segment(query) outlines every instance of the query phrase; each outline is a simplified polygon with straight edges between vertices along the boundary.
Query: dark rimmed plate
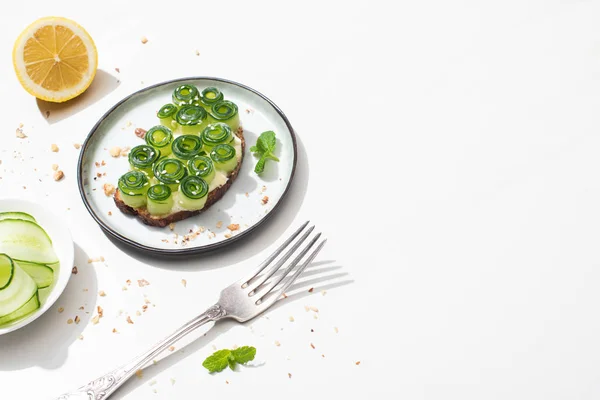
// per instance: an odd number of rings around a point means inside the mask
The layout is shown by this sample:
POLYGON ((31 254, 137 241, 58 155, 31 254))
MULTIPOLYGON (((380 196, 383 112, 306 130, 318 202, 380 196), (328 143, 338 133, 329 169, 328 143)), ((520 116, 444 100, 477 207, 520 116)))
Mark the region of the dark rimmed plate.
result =
POLYGON ((210 77, 195 77, 178 79, 154 85, 136 92, 117 103, 95 124, 82 147, 78 165, 78 185, 85 206, 103 230, 116 239, 139 250, 162 255, 190 255, 222 248, 254 232, 277 208, 288 191, 294 176, 297 159, 297 146, 293 128, 284 114, 273 102, 257 91, 244 85, 223 79, 210 77), (200 89, 214 85, 224 93, 225 97, 238 105, 246 142, 246 149, 240 174, 223 198, 206 211, 197 216, 178 222, 172 227, 158 228, 145 225, 137 218, 123 214, 117 209, 111 196, 105 195, 103 188, 105 182, 116 186, 119 177, 129 169, 127 156, 113 158, 109 151, 116 146, 126 150, 144 142, 134 134, 137 127, 147 129, 159 123, 155 112, 164 104, 170 102, 171 94, 176 87, 185 83, 195 85, 200 89), (269 163, 263 175, 259 176, 254 173, 255 159, 249 149, 255 142, 260 133, 269 130, 275 131, 277 136, 277 155, 281 161, 269 163), (232 225, 239 225, 239 229, 231 231, 228 227, 232 225))

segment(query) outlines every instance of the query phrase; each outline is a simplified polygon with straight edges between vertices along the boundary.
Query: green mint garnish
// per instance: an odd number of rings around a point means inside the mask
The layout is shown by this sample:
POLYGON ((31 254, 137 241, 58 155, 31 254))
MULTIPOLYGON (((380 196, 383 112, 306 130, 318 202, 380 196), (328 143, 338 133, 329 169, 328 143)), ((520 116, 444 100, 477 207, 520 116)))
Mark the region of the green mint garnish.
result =
POLYGON ((255 170, 256 174, 261 174, 264 170, 266 160, 280 161, 274 154, 275 149, 276 145, 276 137, 274 131, 266 131, 261 134, 257 140, 256 145, 252 146, 250 149, 259 160, 256 165, 255 170))
POLYGON ((206 358, 202 365, 211 373, 223 371, 228 365, 233 371, 236 364, 245 364, 254 359, 257 350, 253 347, 245 346, 234 350, 225 349, 217 351, 210 356, 206 358))

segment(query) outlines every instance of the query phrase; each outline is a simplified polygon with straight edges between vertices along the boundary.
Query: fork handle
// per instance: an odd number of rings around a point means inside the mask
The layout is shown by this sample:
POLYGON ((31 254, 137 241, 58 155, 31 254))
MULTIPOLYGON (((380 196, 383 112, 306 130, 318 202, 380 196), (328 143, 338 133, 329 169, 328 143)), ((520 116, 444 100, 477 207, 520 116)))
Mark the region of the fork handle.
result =
POLYGON ((187 323, 143 354, 126 364, 100 377, 81 387, 75 391, 61 395, 55 400, 103 400, 108 398, 112 394, 126 381, 166 349, 191 332, 210 321, 217 321, 225 316, 226 312, 219 304, 215 304, 200 315, 187 323))

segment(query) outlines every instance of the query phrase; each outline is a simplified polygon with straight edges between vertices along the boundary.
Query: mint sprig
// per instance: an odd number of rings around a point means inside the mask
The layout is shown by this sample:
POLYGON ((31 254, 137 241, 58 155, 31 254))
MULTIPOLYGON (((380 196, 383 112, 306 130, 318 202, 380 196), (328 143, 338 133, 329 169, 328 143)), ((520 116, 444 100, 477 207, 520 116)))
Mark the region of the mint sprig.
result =
POLYGON ((245 346, 234 350, 225 349, 217 351, 205 359, 202 365, 211 373, 223 371, 228 365, 233 371, 236 364, 245 364, 255 358, 256 348, 249 346, 245 346))
POLYGON ((271 160, 279 162, 279 160, 274 154, 275 149, 276 145, 276 137, 274 131, 266 131, 261 134, 257 140, 256 145, 252 146, 250 150, 259 159, 255 167, 255 173, 260 174, 264 171, 266 161, 271 160))

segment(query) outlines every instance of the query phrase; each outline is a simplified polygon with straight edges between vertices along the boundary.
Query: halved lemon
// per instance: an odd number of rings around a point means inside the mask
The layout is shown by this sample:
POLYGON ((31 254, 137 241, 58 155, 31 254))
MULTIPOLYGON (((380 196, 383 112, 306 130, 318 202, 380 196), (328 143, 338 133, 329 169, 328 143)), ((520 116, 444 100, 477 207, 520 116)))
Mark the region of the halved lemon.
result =
POLYGON ((80 25, 73 21, 62 17, 46 17, 37 20, 27 27, 16 40, 13 50, 13 62, 16 74, 22 86, 32 95, 43 100, 54 102, 63 102, 71 99, 83 93, 93 81, 97 70, 97 51, 91 36, 80 25))

